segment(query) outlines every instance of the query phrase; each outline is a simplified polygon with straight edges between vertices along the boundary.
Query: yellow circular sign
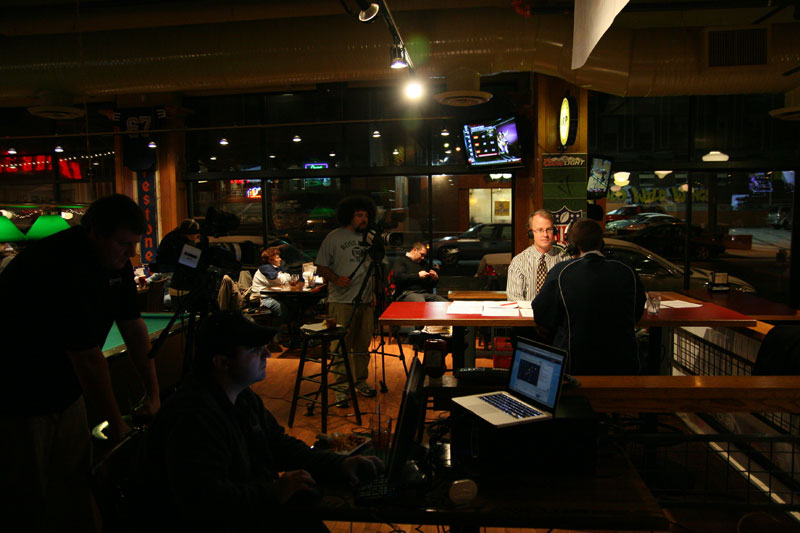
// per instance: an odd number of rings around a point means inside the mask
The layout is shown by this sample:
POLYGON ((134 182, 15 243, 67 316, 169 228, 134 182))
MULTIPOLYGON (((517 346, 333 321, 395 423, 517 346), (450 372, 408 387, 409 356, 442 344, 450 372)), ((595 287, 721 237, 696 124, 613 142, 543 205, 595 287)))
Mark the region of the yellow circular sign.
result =
POLYGON ((559 138, 561 146, 566 146, 569 139, 570 128, 571 124, 571 114, 570 103, 568 97, 564 97, 561 103, 559 119, 559 138))

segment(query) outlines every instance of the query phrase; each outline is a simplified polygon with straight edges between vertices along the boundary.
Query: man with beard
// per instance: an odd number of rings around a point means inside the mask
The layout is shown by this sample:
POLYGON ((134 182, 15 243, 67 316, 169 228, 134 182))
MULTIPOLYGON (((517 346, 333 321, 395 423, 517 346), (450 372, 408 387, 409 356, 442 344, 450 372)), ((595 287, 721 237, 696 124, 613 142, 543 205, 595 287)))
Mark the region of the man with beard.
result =
MULTIPOLYGON (((338 324, 344 325, 351 322, 345 338, 357 391, 367 397, 374 397, 377 391, 367 383, 369 360, 369 347, 373 334, 375 297, 373 279, 366 279, 372 259, 367 255, 369 247, 364 241, 364 233, 370 220, 375 220, 376 206, 369 197, 353 196, 342 199, 337 208, 337 219, 341 226, 329 233, 323 241, 316 259, 317 273, 324 277, 328 283, 328 311, 338 324), (360 302, 356 300, 363 283, 364 287, 360 302)), ((342 407, 347 406, 347 395, 343 392, 337 392, 337 403, 342 407)), ((344 371, 341 367, 334 367, 333 371, 344 371)), ((338 346, 333 344, 331 349, 335 351, 338 346)))

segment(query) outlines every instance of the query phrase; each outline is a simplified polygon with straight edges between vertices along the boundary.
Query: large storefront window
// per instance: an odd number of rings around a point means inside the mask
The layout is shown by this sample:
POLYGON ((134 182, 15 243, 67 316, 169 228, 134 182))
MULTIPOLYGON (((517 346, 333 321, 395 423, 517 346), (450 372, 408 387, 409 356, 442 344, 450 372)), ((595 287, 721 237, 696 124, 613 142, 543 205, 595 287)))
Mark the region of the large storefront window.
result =
MULTIPOLYGON (((609 237, 629 241, 658 254, 679 265, 683 264, 686 256, 686 242, 687 194, 691 186, 691 215, 692 231, 689 238, 688 257, 694 271, 691 278, 707 277, 710 271, 729 273, 733 287, 757 292, 770 300, 788 303, 789 275, 788 253, 790 249, 793 214, 792 210, 795 181, 795 170, 747 170, 714 172, 631 172, 628 185, 612 185, 606 198, 606 232, 609 237)), ((701 285, 694 279, 692 285, 701 285)))

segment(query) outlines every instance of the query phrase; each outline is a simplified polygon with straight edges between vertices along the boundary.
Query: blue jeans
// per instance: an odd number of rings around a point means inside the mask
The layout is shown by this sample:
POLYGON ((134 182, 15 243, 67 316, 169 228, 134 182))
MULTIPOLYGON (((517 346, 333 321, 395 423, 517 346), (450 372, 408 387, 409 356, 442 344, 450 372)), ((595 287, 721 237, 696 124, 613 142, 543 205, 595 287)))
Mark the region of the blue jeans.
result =
POLYGON ((272 327, 279 327, 283 322, 287 314, 287 306, 282 302, 267 296, 260 296, 261 307, 269 309, 274 317, 271 324, 272 327))

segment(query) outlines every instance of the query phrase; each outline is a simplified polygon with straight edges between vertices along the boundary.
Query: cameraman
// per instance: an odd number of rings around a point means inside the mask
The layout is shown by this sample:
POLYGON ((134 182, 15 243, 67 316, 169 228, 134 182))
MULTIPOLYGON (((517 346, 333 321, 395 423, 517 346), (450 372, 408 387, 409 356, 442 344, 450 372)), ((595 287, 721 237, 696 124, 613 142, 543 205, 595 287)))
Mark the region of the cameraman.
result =
POLYGON ((152 268, 156 273, 147 281, 155 281, 159 279, 167 279, 165 286, 164 306, 170 309, 172 302, 172 295, 181 296, 181 292, 170 290, 173 274, 178 266, 178 262, 183 248, 185 244, 196 245, 200 237, 200 224, 193 219, 189 218, 181 221, 180 225, 163 237, 156 251, 156 263, 152 268))
MULTIPOLYGON (((364 241, 364 234, 370 220, 375 220, 376 206, 370 198, 361 196, 343 198, 337 207, 337 219, 341 227, 330 232, 323 241, 316 259, 317 272, 328 281, 328 310, 338 324, 351 324, 345 338, 357 391, 367 397, 374 397, 377 391, 367 383, 369 360, 369 346, 373 335, 375 298, 373 280, 366 277, 372 260, 368 255, 369 247, 364 241), (363 284, 362 301, 355 301, 363 284)), ((337 401, 342 408, 347 405, 346 394, 337 391, 337 401)), ((335 350, 338 345, 332 344, 331 350, 335 350)), ((342 372, 343 368, 333 368, 342 372)))

